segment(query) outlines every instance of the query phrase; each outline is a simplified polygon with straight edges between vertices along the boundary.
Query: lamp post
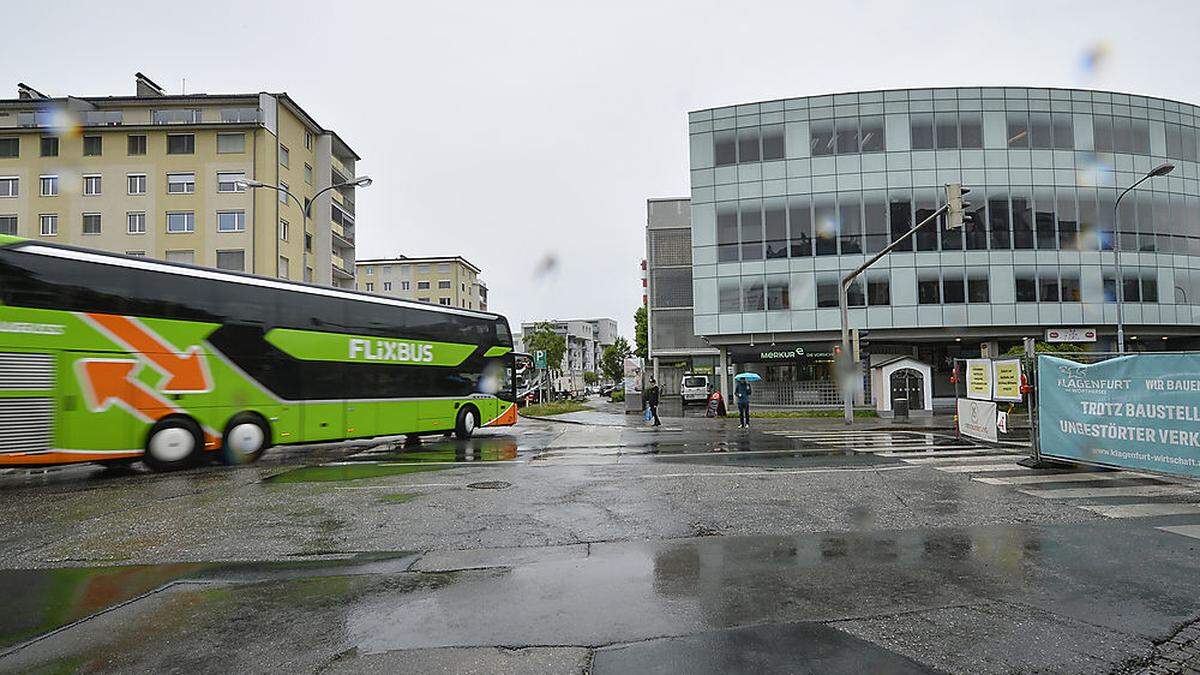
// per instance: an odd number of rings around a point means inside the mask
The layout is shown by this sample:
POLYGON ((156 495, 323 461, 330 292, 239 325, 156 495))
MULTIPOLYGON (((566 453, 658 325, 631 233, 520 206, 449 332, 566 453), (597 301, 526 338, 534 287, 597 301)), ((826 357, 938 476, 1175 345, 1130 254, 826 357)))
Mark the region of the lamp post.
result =
POLYGON ((347 187, 363 188, 368 187, 374 182, 369 176, 360 176, 344 182, 330 185, 318 191, 312 198, 306 207, 301 199, 282 186, 251 179, 244 179, 237 181, 236 185, 243 189, 269 189, 282 193, 296 202, 302 213, 304 224, 311 220, 311 210, 318 197, 331 190, 347 187))
POLYGON ((1121 261, 1121 230, 1119 220, 1119 204, 1123 197, 1143 182, 1153 177, 1166 175, 1172 172, 1176 166, 1169 163, 1164 163, 1154 168, 1144 176, 1122 191, 1114 204, 1114 240, 1113 244, 1115 267, 1117 276, 1116 283, 1117 334, 1118 346, 1118 353, 1125 354, 1125 344, 1123 310, 1124 282, 1121 261))

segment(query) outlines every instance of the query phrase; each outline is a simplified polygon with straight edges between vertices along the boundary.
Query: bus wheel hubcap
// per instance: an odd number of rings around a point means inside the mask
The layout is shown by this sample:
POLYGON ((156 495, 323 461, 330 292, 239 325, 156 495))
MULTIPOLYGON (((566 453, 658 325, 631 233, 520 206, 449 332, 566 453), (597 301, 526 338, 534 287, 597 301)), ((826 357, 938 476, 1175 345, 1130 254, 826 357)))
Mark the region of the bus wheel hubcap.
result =
POLYGON ((243 423, 234 427, 229 434, 229 443, 232 449, 241 454, 252 454, 260 449, 264 441, 264 435, 262 430, 258 425, 251 423, 243 423))
POLYGON ((182 460, 193 452, 195 445, 195 440, 192 434, 186 429, 176 427, 161 430, 152 437, 149 444, 149 453, 158 460, 169 462, 182 460))
POLYGON ((475 418, 472 413, 468 412, 465 417, 464 422, 464 427, 467 432, 473 431, 475 426, 475 418))

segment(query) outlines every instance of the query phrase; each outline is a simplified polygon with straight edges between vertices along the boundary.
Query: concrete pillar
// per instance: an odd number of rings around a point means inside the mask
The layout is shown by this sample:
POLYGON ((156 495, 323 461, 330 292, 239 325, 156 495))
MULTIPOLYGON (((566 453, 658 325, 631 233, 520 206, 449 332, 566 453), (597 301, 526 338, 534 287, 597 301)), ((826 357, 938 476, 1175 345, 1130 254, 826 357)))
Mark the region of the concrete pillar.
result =
POLYGON ((729 386, 729 381, 728 366, 729 364, 727 347, 721 346, 719 349, 719 376, 720 390, 727 401, 731 400, 732 391, 729 386))
POLYGON ((655 381, 658 382, 660 381, 659 368, 659 357, 652 357, 652 376, 655 381))

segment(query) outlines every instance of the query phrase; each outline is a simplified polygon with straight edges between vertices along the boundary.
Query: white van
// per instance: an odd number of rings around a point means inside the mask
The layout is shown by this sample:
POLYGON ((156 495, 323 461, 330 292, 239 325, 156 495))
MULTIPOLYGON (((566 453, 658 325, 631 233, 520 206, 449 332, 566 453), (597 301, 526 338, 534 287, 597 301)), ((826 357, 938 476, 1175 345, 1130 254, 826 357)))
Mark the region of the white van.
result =
POLYGON ((691 403, 696 403, 705 404, 711 392, 710 385, 710 379, 708 375, 692 374, 689 373, 684 375, 681 381, 680 390, 683 405, 687 405, 691 403))

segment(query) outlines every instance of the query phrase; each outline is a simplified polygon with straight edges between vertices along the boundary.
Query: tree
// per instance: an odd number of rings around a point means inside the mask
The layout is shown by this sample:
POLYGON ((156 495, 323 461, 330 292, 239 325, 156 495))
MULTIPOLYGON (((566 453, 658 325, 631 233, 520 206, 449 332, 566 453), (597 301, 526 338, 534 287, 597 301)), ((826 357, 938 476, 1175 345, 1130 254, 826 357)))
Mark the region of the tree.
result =
POLYGON ((623 337, 617 337, 613 344, 606 347, 603 351, 601 361, 603 372, 606 378, 614 382, 622 380, 624 374, 624 360, 632 354, 627 340, 623 337))
POLYGON ((597 384, 599 381, 599 377, 596 372, 592 371, 585 371, 583 374, 583 380, 585 385, 590 386, 597 384))
POLYGON ((562 360, 566 350, 566 343, 565 338, 554 331, 552 324, 544 322, 535 325, 534 329, 525 338, 524 342, 526 350, 531 354, 537 351, 546 351, 546 365, 548 370, 556 370, 561 368, 562 360))
POLYGON ((648 339, 647 316, 647 307, 644 305, 637 309, 634 316, 635 322, 635 336, 636 356, 644 360, 648 359, 648 339))

